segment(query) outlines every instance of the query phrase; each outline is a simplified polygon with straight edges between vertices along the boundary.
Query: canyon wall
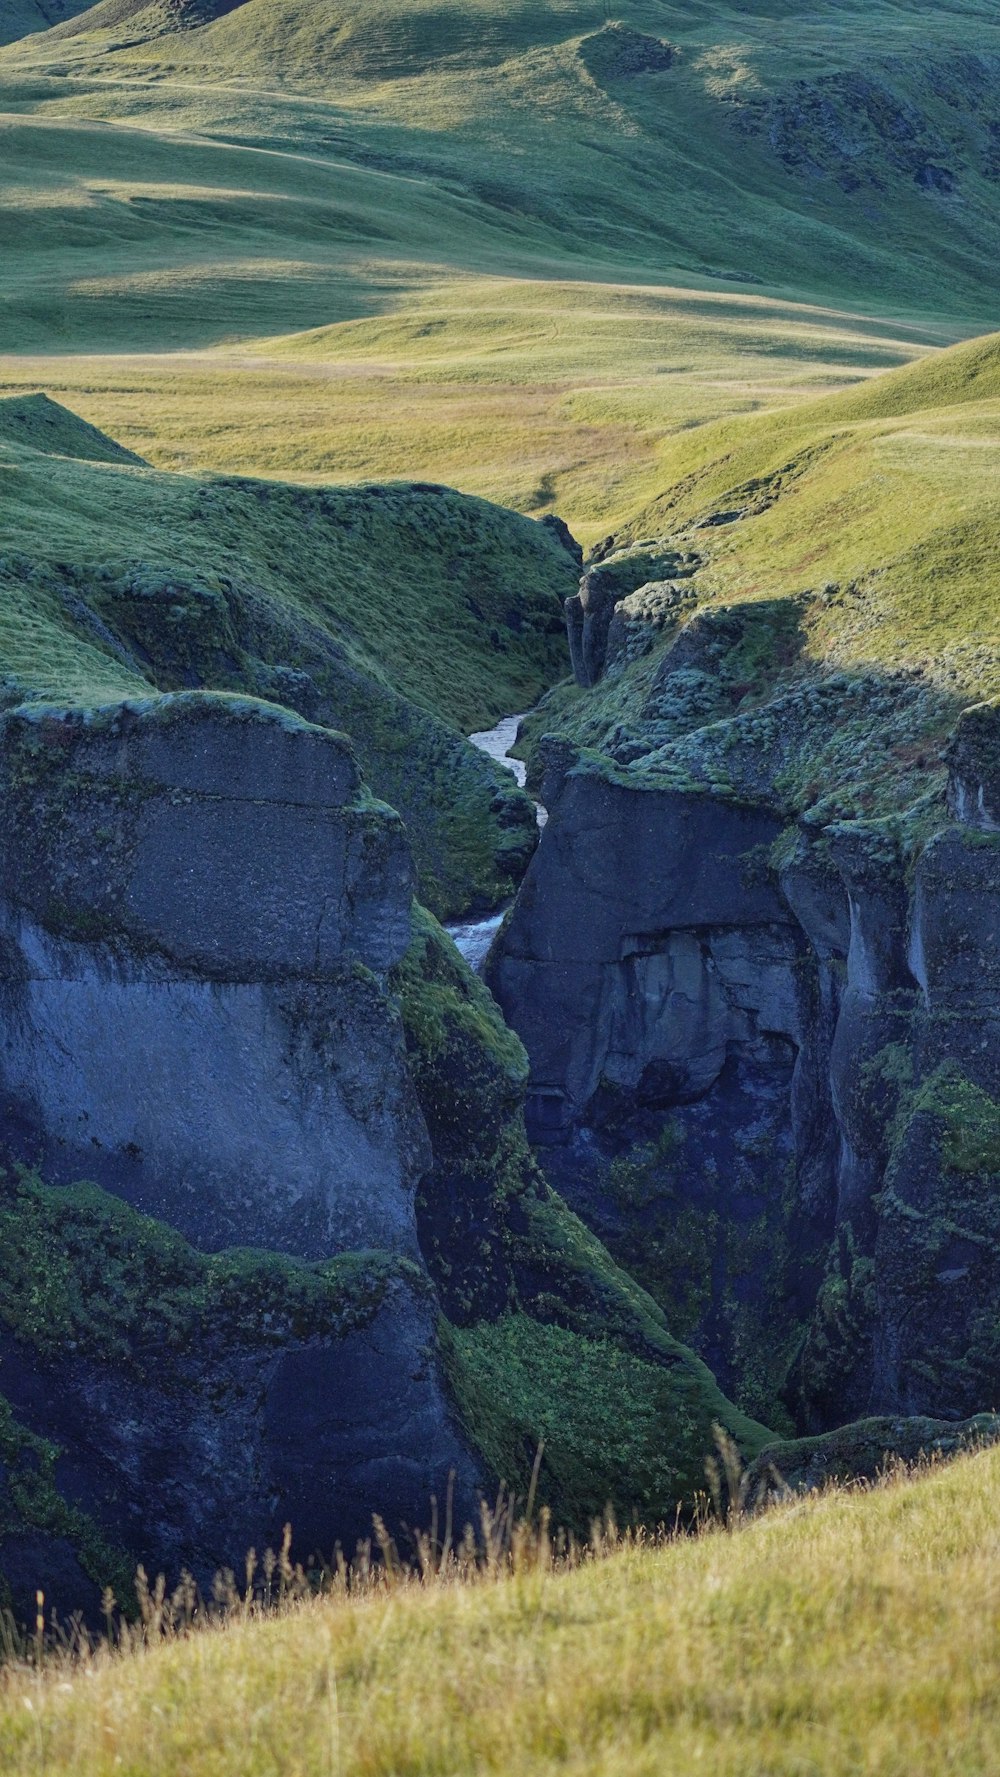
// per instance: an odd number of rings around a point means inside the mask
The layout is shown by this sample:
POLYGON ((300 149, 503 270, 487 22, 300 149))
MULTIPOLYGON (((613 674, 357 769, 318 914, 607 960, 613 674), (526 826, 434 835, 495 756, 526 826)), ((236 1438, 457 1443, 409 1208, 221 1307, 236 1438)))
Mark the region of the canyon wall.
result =
POLYGON ((764 1415, 777 1399, 800 1429, 819 1430, 867 1413, 927 1413, 955 1419, 995 1404, 997 1357, 992 1330, 1000 1295, 1000 1227, 988 1178, 1000 1165, 1000 836, 996 836, 995 712, 974 710, 956 730, 948 818, 907 857, 884 822, 793 823, 769 800, 670 788, 565 745, 549 748, 545 793, 550 823, 490 963, 489 983, 530 1055, 529 1125, 553 1182, 655 1296, 744 1404, 764 1415))

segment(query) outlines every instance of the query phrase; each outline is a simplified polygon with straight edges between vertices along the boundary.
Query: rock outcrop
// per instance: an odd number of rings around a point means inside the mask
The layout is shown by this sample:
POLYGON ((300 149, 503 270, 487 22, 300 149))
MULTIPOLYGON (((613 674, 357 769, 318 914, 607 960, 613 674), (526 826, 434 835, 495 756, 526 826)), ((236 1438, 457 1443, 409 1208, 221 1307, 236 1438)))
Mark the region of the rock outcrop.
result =
POLYGON ((83 715, 34 709, 8 717, 0 734, 0 781, 8 832, 0 870, 2 993, 0 997, 0 1099, 6 1143, 55 1178, 92 1177, 202 1245, 255 1244, 318 1258, 358 1245, 416 1252, 413 1195, 430 1150, 407 1072, 401 1028, 382 981, 409 945, 413 868, 399 817, 367 796, 346 739, 264 705, 193 694, 83 715))
POLYGON ((413 865, 400 818, 365 790, 348 740, 273 706, 197 693, 82 711, 30 707, 0 725, 0 789, 7 833, 0 867, 0 1366, 0 1480, 11 1504, 0 1520, 0 1564, 14 1609, 25 1615, 39 1583, 55 1609, 95 1612, 101 1585, 112 1580, 127 1605, 136 1562, 210 1579, 215 1569, 280 1540, 287 1521, 301 1560, 368 1535, 375 1509, 394 1525, 429 1522, 432 1495, 450 1490, 462 1521, 476 1513, 476 1483, 486 1475, 454 1416, 438 1346, 436 1296, 420 1257, 416 1189, 434 1160, 390 976, 411 947, 413 865))
MULTIPOLYGON (((689 579, 698 561, 697 554, 661 551, 640 545, 606 562, 594 562, 582 575, 578 592, 565 601, 568 640, 572 667, 578 685, 589 689, 600 680, 608 659, 609 639, 615 624, 612 657, 624 652, 624 630, 616 619, 620 604, 642 590, 652 594, 654 583, 665 588, 667 574, 672 581, 689 579)), ((675 592, 675 599, 648 600, 648 604, 679 602, 683 595, 675 592)), ((645 613, 646 605, 640 602, 638 609, 645 613)), ((656 622, 664 621, 657 612, 656 622)))
POLYGON ((0 1179, 2 1313, 0 1317, 0 1572, 17 1615, 29 1616, 38 1585, 57 1614, 80 1608, 96 1619, 102 1585, 111 1583, 127 1611, 138 1561, 178 1576, 184 1567, 206 1586, 221 1565, 240 1569, 247 1550, 280 1547, 285 1524, 293 1526, 295 1559, 330 1561, 337 1540, 350 1556, 377 1508, 394 1527, 429 1523, 432 1498, 450 1491, 460 1518, 474 1514, 481 1469, 457 1426, 437 1351, 437 1302, 422 1267, 384 1252, 351 1252, 318 1267, 247 1250, 206 1258, 170 1229, 127 1208, 94 1186, 51 1187, 24 1173, 0 1179))

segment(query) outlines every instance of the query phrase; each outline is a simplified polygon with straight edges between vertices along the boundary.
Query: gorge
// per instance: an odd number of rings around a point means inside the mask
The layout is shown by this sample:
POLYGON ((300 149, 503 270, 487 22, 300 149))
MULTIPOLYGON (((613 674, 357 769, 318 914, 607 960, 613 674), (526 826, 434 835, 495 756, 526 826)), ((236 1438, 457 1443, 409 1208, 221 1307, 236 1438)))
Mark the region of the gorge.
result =
POLYGON ((761 1485, 874 1472, 888 1451, 950 1450, 994 1434, 997 1112, 998 733, 993 704, 945 696, 926 667, 863 672, 843 659, 836 626, 857 624, 857 595, 720 596, 703 530, 607 542, 583 567, 566 532, 431 487, 321 494, 249 483, 174 484, 52 404, 0 403, 0 436, 30 525, 42 483, 47 541, 4 563, 13 671, 0 720, 0 787, 7 832, 0 873, 0 1398, 8 1498, 0 1551, 10 1602, 26 1611, 40 1564, 59 1608, 87 1608, 139 1560, 203 1576, 293 1529, 301 1559, 366 1536, 375 1509, 395 1528, 420 1525, 445 1493, 463 1522, 500 1479, 524 1490, 544 1441, 540 1494, 563 1523, 583 1529, 610 1499, 626 1521, 656 1523, 699 1492, 714 1423, 728 1429, 761 1485), (73 524, 82 495, 117 505, 121 556, 96 568, 73 524), (310 554, 302 579, 269 567, 268 527, 287 511, 309 518, 310 554), (351 578, 392 587, 378 657, 350 620, 351 578), (465 683, 436 670, 456 625, 470 623, 465 683), (512 690, 532 713, 457 732, 463 714, 491 710, 512 690), (180 503, 187 563, 157 563, 163 549, 180 503), (511 637, 498 675, 498 621, 511 637))

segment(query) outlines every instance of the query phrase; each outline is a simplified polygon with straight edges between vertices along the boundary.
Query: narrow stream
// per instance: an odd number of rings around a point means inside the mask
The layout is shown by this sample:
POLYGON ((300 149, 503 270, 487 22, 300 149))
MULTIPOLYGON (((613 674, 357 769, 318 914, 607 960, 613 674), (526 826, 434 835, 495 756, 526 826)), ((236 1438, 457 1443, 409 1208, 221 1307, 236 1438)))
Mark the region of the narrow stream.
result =
MULTIPOLYGON (((478 920, 450 923, 445 928, 468 963, 477 973, 481 970, 494 937, 512 902, 508 902, 487 916, 478 920)), ((524 718, 521 713, 502 718, 492 729, 471 734, 468 738, 471 744, 487 754, 512 773, 520 787, 525 788, 527 768, 524 762, 510 757, 509 749, 516 743, 519 725, 524 718)), ((548 812, 536 801, 536 817, 540 828, 544 828, 548 812)))

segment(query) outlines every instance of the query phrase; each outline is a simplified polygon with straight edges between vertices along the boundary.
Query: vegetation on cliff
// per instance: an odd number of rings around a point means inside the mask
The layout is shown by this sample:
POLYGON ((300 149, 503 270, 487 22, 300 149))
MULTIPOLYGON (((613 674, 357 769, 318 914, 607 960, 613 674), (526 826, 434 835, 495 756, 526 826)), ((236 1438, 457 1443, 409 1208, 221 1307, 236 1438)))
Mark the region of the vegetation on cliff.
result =
POLYGON ((640 540, 664 553, 663 583, 625 597, 610 635, 606 675, 592 691, 564 685, 549 694, 524 731, 528 756, 544 733, 569 739, 595 760, 580 767, 622 771, 626 781, 760 801, 817 829, 839 820, 871 821, 871 844, 913 851, 943 819, 948 751, 962 709, 1000 694, 994 531, 1000 516, 990 463, 1000 435, 1000 336, 954 348, 927 364, 889 374, 864 391, 845 393, 794 411, 709 424, 668 447, 669 490, 624 526, 608 566, 636 564, 631 584, 641 577, 640 540))
POLYGON ((412 950, 395 974, 417 1090, 431 1137, 435 1161, 417 1196, 421 1247, 443 1304, 442 1345, 449 1378, 468 1434, 491 1471, 524 1497, 541 1443, 546 1448, 535 1486, 560 1523, 581 1532, 610 1503, 622 1522, 656 1523, 688 1508, 701 1486, 714 1423, 724 1424, 750 1460, 774 1435, 728 1402, 706 1366, 674 1336, 662 1312, 547 1185, 526 1140, 522 1107, 527 1058, 482 983, 470 974, 433 920, 418 908, 412 950))
MULTIPOLYGON (((76 1415, 84 1411, 92 1433, 101 1420, 103 1394, 117 1395, 118 1421, 141 1410, 153 1435, 165 1398, 193 1420, 207 1406, 221 1428, 227 1411, 244 1397, 239 1363, 260 1367, 287 1351, 323 1340, 338 1341, 372 1322, 397 1283, 420 1295, 429 1292, 426 1277, 414 1262, 387 1253, 351 1251, 314 1266, 260 1250, 201 1253, 168 1225, 140 1214, 93 1184, 54 1188, 24 1168, 0 1174, 0 1384, 22 1398, 17 1408, 0 1393, 0 1601, 11 1603, 3 1572, 12 1560, 21 1583, 14 1607, 23 1614, 26 1560, 35 1569, 27 1585, 44 1584, 94 1618, 103 1586, 111 1586, 128 1611, 132 1609, 137 1523, 124 1503, 138 1458, 96 1473, 76 1415), (79 1590, 68 1598, 65 1550, 80 1566, 79 1590)), ((139 1542, 163 1505, 150 1489, 139 1522, 139 1542)), ((213 1486, 207 1472, 201 1479, 206 1498, 213 1486)), ((180 1449, 159 1461, 182 1463, 180 1449)))
POLYGON ((382 1253, 348 1252, 312 1266, 280 1254, 249 1249, 210 1254, 199 1252, 171 1227, 141 1214, 92 1183, 60 1188, 47 1185, 34 1173, 18 1169, 0 1176, 0 1322, 44 1361, 72 1353, 147 1375, 171 1355, 187 1356, 201 1348, 209 1330, 218 1352, 233 1345, 279 1346, 293 1340, 343 1334, 373 1316, 396 1273, 420 1280, 413 1262, 382 1253))

